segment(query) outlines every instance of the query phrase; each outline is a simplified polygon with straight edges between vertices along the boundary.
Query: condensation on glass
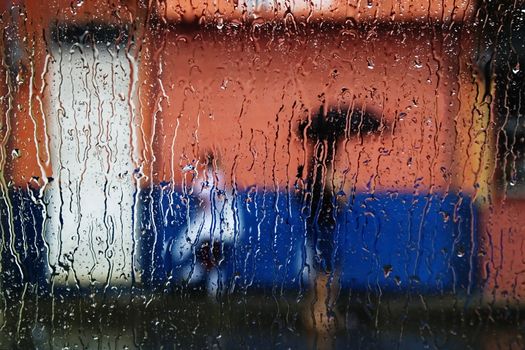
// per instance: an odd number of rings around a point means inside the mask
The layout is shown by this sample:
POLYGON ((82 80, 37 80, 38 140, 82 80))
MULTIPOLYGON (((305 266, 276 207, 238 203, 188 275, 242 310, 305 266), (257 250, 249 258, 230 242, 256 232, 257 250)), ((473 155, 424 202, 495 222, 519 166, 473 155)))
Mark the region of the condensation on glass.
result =
POLYGON ((0 3, 0 306, 0 348, 49 348, 274 347, 367 348, 523 348, 521 299, 524 295, 525 124, 524 107, 525 4, 500 1, 226 1, 215 2, 114 0, 52 1, 11 0, 0 3))

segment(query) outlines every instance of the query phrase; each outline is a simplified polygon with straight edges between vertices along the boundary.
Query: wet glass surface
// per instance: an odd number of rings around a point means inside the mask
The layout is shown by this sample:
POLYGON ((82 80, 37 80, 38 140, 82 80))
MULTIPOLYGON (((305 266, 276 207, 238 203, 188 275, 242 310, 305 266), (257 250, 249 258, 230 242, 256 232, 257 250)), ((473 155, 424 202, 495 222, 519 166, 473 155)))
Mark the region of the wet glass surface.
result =
POLYGON ((525 347, 521 298, 525 292, 525 216, 525 109, 524 104, 525 4, 493 1, 281 1, 215 2, 109 0, 61 1, 1 0, 0 6, 0 348, 370 348, 519 349, 525 347))

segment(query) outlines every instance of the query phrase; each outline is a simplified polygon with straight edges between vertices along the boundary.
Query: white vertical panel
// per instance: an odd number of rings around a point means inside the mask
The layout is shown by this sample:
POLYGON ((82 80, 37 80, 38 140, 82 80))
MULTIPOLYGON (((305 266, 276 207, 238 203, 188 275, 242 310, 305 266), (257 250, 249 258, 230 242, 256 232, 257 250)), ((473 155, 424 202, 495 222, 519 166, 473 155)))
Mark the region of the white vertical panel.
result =
POLYGON ((46 194, 48 205, 48 219, 46 225, 46 238, 50 245, 50 265, 56 268, 53 278, 55 285, 69 285, 78 284, 83 287, 92 284, 101 286, 130 284, 133 264, 134 239, 133 208, 134 197, 131 123, 132 119, 132 104, 129 99, 133 71, 124 48, 117 49, 114 44, 82 45, 67 42, 55 43, 51 49, 53 58, 50 63, 48 85, 50 107, 47 113, 48 130, 54 181, 50 183, 46 194))

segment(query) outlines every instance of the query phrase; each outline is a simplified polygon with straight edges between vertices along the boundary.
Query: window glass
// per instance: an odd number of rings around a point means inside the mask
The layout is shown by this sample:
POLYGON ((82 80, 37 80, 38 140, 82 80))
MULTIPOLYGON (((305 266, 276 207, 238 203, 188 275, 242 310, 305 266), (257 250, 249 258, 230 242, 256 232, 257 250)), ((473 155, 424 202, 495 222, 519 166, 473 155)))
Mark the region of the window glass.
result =
POLYGON ((0 0, 0 324, 0 348, 394 348, 524 348, 521 298, 525 295, 524 227, 525 191, 525 111, 524 104, 525 6, 519 2, 402 0, 398 1, 221 1, 217 2, 117 0, 64 1, 0 0))

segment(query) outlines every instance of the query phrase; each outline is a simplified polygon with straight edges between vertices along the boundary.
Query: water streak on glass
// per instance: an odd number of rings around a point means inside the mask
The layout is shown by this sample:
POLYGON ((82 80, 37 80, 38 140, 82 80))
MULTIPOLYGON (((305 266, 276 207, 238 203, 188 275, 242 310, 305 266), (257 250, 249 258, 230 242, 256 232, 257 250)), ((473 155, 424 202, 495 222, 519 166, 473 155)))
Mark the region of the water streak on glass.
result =
POLYGON ((481 0, 296 1, 74 0, 3 0, 0 11, 0 348, 381 348, 524 348, 523 327, 525 210, 525 37, 525 3, 481 0))

